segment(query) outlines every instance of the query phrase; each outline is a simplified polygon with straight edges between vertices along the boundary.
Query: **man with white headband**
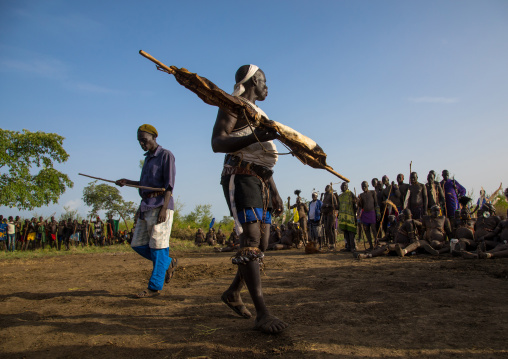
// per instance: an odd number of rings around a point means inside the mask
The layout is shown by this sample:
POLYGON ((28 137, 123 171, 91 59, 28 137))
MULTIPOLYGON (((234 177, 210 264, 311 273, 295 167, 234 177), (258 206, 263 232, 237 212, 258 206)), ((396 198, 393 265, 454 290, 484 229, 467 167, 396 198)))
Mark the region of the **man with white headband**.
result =
MULTIPOLYGON (((256 309, 255 329, 271 334, 279 333, 289 325, 285 322, 270 314, 265 304, 261 286, 260 267, 269 238, 272 211, 277 216, 283 211, 283 205, 272 176, 274 166, 278 157, 274 141, 278 136, 274 130, 257 128, 253 130, 248 121, 243 115, 233 116, 219 109, 212 136, 212 148, 214 152, 226 153, 221 181, 228 206, 235 222, 235 230, 240 237, 240 250, 232 260, 239 267, 231 285, 223 294, 221 298, 235 313, 247 319, 252 316, 242 301, 240 294, 242 287, 246 284, 256 309)), ((260 114, 269 118, 254 102, 264 100, 268 93, 264 72, 254 65, 244 65, 237 70, 235 77, 236 82, 233 94, 260 114)))

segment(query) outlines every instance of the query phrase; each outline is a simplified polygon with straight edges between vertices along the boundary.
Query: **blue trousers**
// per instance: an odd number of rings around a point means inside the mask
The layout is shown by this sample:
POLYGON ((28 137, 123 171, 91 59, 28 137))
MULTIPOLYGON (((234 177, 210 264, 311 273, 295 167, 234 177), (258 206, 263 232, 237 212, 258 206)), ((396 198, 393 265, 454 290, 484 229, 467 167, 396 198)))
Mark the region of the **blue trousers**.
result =
POLYGON ((172 259, 169 255, 169 248, 157 249, 150 248, 148 244, 143 246, 132 247, 135 251, 145 258, 153 262, 153 270, 148 285, 148 289, 155 291, 156 290, 162 290, 164 285, 165 275, 171 263, 172 259))

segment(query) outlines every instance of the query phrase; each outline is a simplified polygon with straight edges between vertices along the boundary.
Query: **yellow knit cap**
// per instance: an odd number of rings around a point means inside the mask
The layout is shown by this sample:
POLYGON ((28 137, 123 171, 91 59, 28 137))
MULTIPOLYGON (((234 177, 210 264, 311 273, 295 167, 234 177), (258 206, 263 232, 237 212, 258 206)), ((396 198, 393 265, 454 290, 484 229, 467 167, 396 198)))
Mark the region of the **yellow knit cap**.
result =
POLYGON ((157 138, 158 134, 158 133, 155 127, 149 124, 142 124, 138 129, 138 131, 142 131, 145 132, 152 134, 154 134, 157 138))

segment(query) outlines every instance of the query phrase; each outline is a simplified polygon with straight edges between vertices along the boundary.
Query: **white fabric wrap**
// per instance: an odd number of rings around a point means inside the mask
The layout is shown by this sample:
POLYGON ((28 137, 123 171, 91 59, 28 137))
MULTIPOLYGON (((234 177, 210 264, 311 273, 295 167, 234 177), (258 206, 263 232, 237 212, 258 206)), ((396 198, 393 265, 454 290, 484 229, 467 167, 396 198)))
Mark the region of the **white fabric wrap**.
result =
MULTIPOLYGON (((271 169, 274 167, 278 159, 277 150, 274 141, 267 141, 265 142, 256 142, 231 154, 240 158, 244 161, 267 167, 271 169)), ((251 127, 247 126, 243 128, 235 131, 230 134, 231 137, 241 137, 250 135, 252 132, 251 127)), ((268 120, 268 116, 257 106, 251 102, 247 101, 260 115, 265 116, 268 120)), ((241 100, 245 101, 247 100, 243 99, 241 100)))
POLYGON ((239 82, 234 85, 234 90, 232 94, 234 96, 238 96, 244 93, 246 88, 242 85, 251 78, 256 72, 259 68, 258 66, 254 65, 251 64, 247 73, 245 77, 239 82))
POLYGON ((149 248, 156 249, 161 249, 168 248, 172 227, 174 211, 168 209, 166 215, 166 222, 158 223, 158 217, 161 207, 157 207, 144 212, 144 219, 138 219, 134 232, 131 244, 131 247, 137 247, 149 244, 149 248))

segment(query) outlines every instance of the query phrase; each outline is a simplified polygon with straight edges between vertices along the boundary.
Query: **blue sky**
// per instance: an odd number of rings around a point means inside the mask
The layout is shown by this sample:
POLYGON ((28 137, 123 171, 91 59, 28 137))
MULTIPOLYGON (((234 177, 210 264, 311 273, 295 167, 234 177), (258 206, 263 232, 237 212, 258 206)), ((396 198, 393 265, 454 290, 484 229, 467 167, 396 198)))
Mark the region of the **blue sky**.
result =
MULTIPOLYGON (((210 203, 218 220, 228 213, 219 182, 223 155, 211 152, 210 139, 217 109, 208 105, 137 53, 141 48, 168 65, 181 66, 208 78, 226 91, 232 91, 236 68, 251 63, 260 66, 266 74, 270 94, 260 105, 270 118, 289 126, 315 140, 328 154, 328 164, 351 180, 350 188, 360 191, 360 182, 387 174, 393 180, 401 171, 408 178, 410 160, 423 183, 429 170, 448 169, 476 198, 481 185, 490 193, 502 182, 508 186, 508 168, 503 164, 508 130, 508 2, 504 1, 241 1, 43 1, 0 0, 0 127, 5 129, 55 132, 65 137, 64 146, 71 158, 57 168, 69 175, 76 185, 62 196, 59 204, 35 210, 42 214, 60 213, 64 204, 85 214, 88 210, 81 201, 83 187, 90 181, 77 173, 81 172, 109 179, 139 178, 139 161, 144 155, 136 140, 136 128, 146 122, 159 129, 159 144, 175 153, 177 169, 175 195, 184 206, 184 214, 192 210, 196 204, 210 203)), ((309 168, 290 156, 281 156, 274 178, 284 199, 299 188, 307 199, 314 188, 322 191, 328 182, 341 182, 326 171, 309 168)), ((125 199, 139 201, 136 190, 122 187, 121 192, 125 199)), ((17 210, 0 207, 0 214, 17 215, 17 210)))

